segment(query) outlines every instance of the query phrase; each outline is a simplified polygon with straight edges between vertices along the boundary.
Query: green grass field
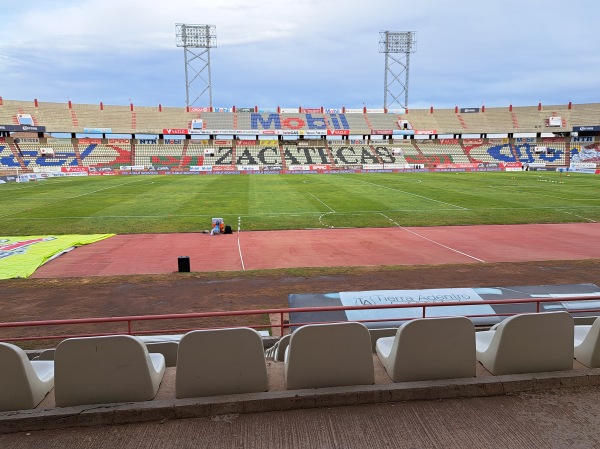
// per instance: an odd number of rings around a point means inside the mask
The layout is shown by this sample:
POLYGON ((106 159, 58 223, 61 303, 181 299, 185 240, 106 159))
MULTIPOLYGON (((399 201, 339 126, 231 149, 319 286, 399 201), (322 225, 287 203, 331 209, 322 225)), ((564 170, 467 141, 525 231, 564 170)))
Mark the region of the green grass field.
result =
POLYGON ((499 172, 495 173, 424 173, 301 175, 145 176, 55 178, 39 182, 0 184, 0 236, 54 234, 198 232, 210 228, 211 217, 223 217, 235 230, 240 216, 242 230, 296 229, 334 227, 368 227, 583 222, 600 221, 600 179, 593 175, 561 174, 557 172, 499 172))

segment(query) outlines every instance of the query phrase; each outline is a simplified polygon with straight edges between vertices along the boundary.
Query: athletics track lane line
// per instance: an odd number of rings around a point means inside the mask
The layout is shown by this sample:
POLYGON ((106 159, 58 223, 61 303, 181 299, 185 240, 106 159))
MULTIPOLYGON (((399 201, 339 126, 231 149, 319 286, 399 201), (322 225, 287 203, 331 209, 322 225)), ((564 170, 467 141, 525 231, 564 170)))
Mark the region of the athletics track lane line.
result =
POLYGON ((241 217, 238 217, 238 225, 237 240, 238 250, 242 267, 243 272, 244 271, 246 270, 245 267, 242 254, 240 242, 240 237, 241 221, 241 217))
POLYGON ((465 256, 475 260, 479 262, 485 263, 485 261, 455 249, 448 246, 426 237, 400 225, 389 217, 382 213, 379 213, 399 228, 410 233, 428 241, 435 244, 457 253, 465 256))

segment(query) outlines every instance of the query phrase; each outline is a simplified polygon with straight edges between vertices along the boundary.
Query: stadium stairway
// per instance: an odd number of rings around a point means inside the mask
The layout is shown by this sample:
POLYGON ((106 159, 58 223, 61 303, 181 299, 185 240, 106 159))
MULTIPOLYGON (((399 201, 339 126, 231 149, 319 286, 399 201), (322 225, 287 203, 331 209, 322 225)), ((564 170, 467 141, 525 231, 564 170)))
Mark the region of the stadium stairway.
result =
POLYGON ((283 145, 280 143, 278 146, 281 158, 282 164, 282 169, 285 170, 287 169, 287 164, 285 159, 285 155, 283 145))

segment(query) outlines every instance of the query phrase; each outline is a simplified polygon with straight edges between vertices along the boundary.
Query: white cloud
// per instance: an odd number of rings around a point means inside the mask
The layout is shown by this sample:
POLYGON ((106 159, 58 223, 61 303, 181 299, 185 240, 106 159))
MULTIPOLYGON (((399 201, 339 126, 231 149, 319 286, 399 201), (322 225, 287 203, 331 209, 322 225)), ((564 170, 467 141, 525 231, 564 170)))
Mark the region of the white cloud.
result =
POLYGON ((159 96, 168 104, 183 105, 183 51, 175 47, 175 23, 214 24, 217 28, 218 48, 212 50, 214 104, 301 104, 361 106, 362 102, 377 108, 383 101, 383 78, 384 56, 378 53, 379 31, 418 31, 417 52, 411 57, 410 100, 414 105, 432 104, 438 107, 475 106, 513 101, 515 105, 544 102, 563 102, 565 98, 599 101, 596 85, 600 66, 594 45, 598 38, 591 18, 598 16, 600 4, 593 0, 578 0, 566 5, 558 0, 500 0, 485 3, 477 0, 410 2, 406 0, 264 0, 252 3, 245 0, 169 0, 98 0, 64 1, 29 0, 27 8, 11 8, 0 30, 0 89, 5 98, 30 98, 32 91, 63 101, 66 96, 86 98, 137 98, 140 103, 153 104, 159 96))

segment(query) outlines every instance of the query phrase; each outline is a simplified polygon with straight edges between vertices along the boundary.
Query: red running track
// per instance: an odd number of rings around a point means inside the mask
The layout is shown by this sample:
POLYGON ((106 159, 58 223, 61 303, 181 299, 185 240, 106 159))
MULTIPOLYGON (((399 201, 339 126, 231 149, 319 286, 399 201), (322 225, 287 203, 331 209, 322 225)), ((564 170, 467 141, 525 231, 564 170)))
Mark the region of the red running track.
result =
POLYGON ((339 229, 277 231, 248 231, 237 234, 212 236, 205 234, 167 234, 119 235, 88 245, 80 247, 53 260, 38 269, 32 277, 41 278, 171 273, 178 270, 178 256, 190 256, 191 271, 228 271, 304 267, 403 265, 469 263, 518 262, 542 260, 571 260, 600 258, 600 223, 574 223, 569 224, 503 225, 435 227, 339 229))

